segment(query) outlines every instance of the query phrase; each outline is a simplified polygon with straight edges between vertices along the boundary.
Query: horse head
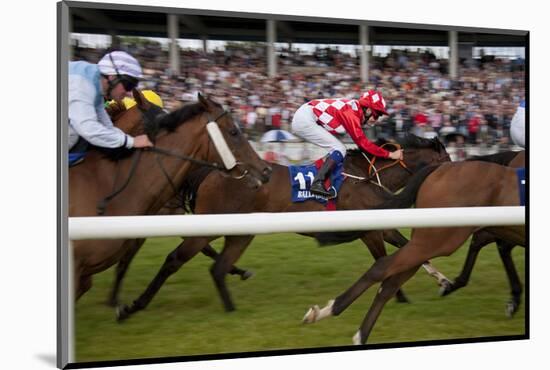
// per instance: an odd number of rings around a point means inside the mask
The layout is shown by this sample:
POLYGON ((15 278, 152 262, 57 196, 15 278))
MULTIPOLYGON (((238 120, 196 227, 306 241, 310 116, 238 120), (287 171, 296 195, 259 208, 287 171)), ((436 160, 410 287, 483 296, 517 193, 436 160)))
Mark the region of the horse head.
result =
POLYGON ((450 157, 442 143, 437 138, 433 139, 425 139, 411 134, 396 143, 383 140, 377 141, 377 144, 387 150, 391 151, 399 149, 403 149, 403 161, 397 161, 387 158, 377 158, 371 155, 368 155, 358 150, 349 150, 346 162, 346 169, 350 174, 360 177, 364 177, 369 181, 379 185, 391 191, 395 191, 404 185, 413 173, 426 166, 438 164, 445 162, 450 161, 450 157))
POLYGON ((164 150, 164 154, 177 158, 184 159, 188 162, 217 168, 227 175, 237 179, 243 179, 248 187, 257 188, 268 181, 271 173, 271 167, 259 157, 233 119, 229 111, 224 110, 222 106, 210 99, 199 94, 197 102, 188 104, 160 118, 155 120, 147 132, 155 143, 155 151, 164 150))
POLYGON ((219 104, 201 94, 197 94, 199 102, 206 112, 207 118, 206 128, 209 138, 209 159, 218 163, 222 163, 231 177, 238 179, 247 178, 251 187, 256 188, 269 181, 272 170, 270 166, 260 158, 248 141, 240 128, 234 121, 230 112, 226 110, 219 104))
POLYGON ((413 173, 426 166, 440 164, 451 161, 450 156, 442 142, 437 137, 430 139, 426 139, 409 133, 404 139, 399 142, 404 150, 403 162, 413 173))

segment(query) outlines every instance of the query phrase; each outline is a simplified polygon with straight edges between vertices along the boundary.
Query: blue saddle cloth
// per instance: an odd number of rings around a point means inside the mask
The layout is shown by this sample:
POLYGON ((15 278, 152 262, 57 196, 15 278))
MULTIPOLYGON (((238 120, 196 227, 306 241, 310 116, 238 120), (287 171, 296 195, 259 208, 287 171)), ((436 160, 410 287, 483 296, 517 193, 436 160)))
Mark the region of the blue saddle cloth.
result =
MULTIPOLYGON (((315 200, 323 204, 327 204, 327 199, 325 198, 311 193, 310 190, 311 185, 317 173, 318 169, 322 164, 322 160, 318 160, 315 164, 299 166, 289 166, 289 173, 292 196, 292 202, 303 202, 307 200, 315 200)), ((344 176, 342 174, 343 164, 338 164, 333 170, 330 176, 328 187, 325 181, 325 186, 327 189, 333 187, 337 195, 344 180, 344 176)))
POLYGON ((526 201, 525 196, 526 179, 525 172, 525 168, 518 168, 516 171, 517 176, 518 180, 518 184, 520 200, 520 204, 521 206, 525 206, 526 201))
POLYGON ((68 157, 69 167, 71 167, 81 162, 85 158, 86 154, 86 152, 78 152, 76 153, 69 153, 69 159, 68 157))
POLYGON ((75 145, 69 151, 68 156, 69 168, 83 161, 90 145, 86 140, 80 137, 75 145))

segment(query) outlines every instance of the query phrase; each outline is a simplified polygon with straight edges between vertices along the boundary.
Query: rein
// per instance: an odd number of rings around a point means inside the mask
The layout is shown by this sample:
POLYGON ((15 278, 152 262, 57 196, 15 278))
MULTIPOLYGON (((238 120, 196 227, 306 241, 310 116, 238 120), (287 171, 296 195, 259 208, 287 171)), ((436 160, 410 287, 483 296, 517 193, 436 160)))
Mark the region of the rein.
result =
POLYGON ((142 151, 138 150, 133 155, 131 167, 129 171, 128 176, 125 182, 121 187, 114 191, 109 195, 102 200, 98 202, 97 209, 97 215, 104 215, 106 207, 108 202, 110 201, 119 194, 126 188, 134 174, 136 170, 139 161, 141 157, 142 151))
MULTIPOLYGON (((380 168, 381 169, 376 169, 374 165, 376 161, 376 157, 373 158, 371 162, 368 158, 365 154, 365 156, 369 162, 369 167, 368 171, 369 179, 374 178, 372 177, 376 176, 380 184, 380 180, 378 174, 382 171, 386 169, 394 166, 398 164, 410 173, 412 174, 412 172, 406 165, 403 160, 396 160, 393 162, 387 165, 380 168), (374 168, 374 173, 373 171, 374 168)), ((383 148, 386 146, 391 145, 393 146, 398 150, 402 149, 401 148, 400 144, 396 143, 386 143, 380 146, 383 148)))
MULTIPOLYGON (((386 169, 390 168, 398 164, 410 173, 412 174, 412 172, 406 165, 403 160, 396 160, 389 164, 378 169, 375 167, 376 157, 371 160, 364 152, 362 154, 369 164, 368 173, 368 177, 357 176, 343 172, 343 175, 361 181, 366 181, 381 188, 388 193, 393 194, 393 192, 384 185, 382 183, 380 179, 379 173, 386 169), (376 181, 371 180, 376 176, 376 181)), ((392 145, 397 148, 398 151, 402 147, 397 143, 384 143, 381 147, 392 145)))
POLYGON ((208 167, 219 170, 225 171, 224 167, 218 163, 214 162, 209 162, 175 152, 170 150, 157 147, 152 147, 147 149, 153 152, 171 157, 177 158, 182 160, 191 162, 199 165, 200 166, 208 167))

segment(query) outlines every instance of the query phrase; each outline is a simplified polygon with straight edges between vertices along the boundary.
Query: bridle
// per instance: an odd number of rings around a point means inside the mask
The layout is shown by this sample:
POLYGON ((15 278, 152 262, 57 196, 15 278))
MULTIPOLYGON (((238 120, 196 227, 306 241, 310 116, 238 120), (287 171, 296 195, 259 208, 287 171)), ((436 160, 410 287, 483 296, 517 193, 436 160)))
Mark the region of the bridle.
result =
MULTIPOLYGON (((125 182, 117 189, 97 203, 97 211, 98 215, 104 215, 107 204, 127 187, 131 179, 134 175, 142 155, 143 151, 150 151, 157 154, 155 157, 158 166, 174 192, 178 202, 183 202, 178 190, 162 163, 160 156, 162 155, 175 158, 193 163, 203 167, 208 167, 218 170, 235 179, 239 180, 245 178, 250 172, 245 168, 240 175, 236 176, 230 175, 233 169, 227 169, 222 165, 216 162, 210 162, 195 158, 191 156, 185 155, 175 151, 154 146, 150 148, 143 148, 135 150, 132 159, 132 163, 125 182)), ((144 109, 138 106, 142 117, 143 123, 145 127, 154 127, 158 119, 166 113, 160 108, 152 104, 152 109, 144 109)), ((224 110, 212 120, 207 112, 207 122, 216 122, 230 112, 224 110)), ((237 161, 235 167, 244 165, 244 163, 237 161)), ((114 184, 116 184, 117 173, 116 173, 114 184)))
MULTIPOLYGON (((408 167, 403 160, 396 160, 378 169, 376 168, 375 164, 377 157, 369 158, 363 151, 362 153, 363 157, 366 159, 369 164, 367 172, 368 177, 357 176, 350 174, 344 172, 343 174, 347 177, 353 178, 360 181, 367 181, 373 184, 378 186, 383 189, 389 193, 393 193, 386 186, 382 184, 379 173, 386 169, 390 168, 398 164, 411 174, 414 174, 408 167), (376 181, 372 180, 376 176, 376 181)), ((394 146, 398 150, 402 149, 399 143, 386 143, 380 146, 383 147, 390 145, 394 146)))
MULTIPOLYGON (((368 180, 369 180, 376 176, 379 184, 380 183, 379 174, 381 171, 399 164, 403 168, 411 174, 413 173, 407 166, 403 160, 395 160, 389 164, 384 166, 379 169, 376 169, 375 164, 377 157, 374 157, 370 160, 367 155, 363 153, 364 157, 366 158, 369 163, 368 174, 369 175, 368 180)), ((401 145, 397 143, 386 143, 380 146, 382 148, 386 147, 390 145, 395 147, 397 150, 401 150, 401 145)))

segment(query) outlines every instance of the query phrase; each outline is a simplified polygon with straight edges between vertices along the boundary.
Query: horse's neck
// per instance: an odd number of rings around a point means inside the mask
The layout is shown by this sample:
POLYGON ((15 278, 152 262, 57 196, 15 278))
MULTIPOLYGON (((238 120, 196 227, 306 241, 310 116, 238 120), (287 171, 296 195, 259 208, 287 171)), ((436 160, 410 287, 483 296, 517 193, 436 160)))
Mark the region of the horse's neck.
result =
MULTIPOLYGON (((107 203, 105 215, 131 215, 154 214, 162 208, 170 198, 174 196, 174 189, 178 189, 182 184, 191 164, 175 157, 167 156, 145 151, 141 153, 135 172, 124 190, 107 203)), ((128 158, 115 162, 106 159, 98 153, 88 158, 82 163, 78 173, 74 172, 70 178, 71 208, 90 215, 94 215, 98 203, 123 185, 128 179, 136 154, 128 158)), ((166 134, 159 137, 156 143, 157 147, 169 150, 179 154, 190 156, 198 159, 207 160, 207 145, 203 145, 203 140, 198 139, 197 134, 190 125, 184 133, 176 134, 166 134)), ((180 126, 179 130, 185 129, 180 126)))
MULTIPOLYGON (((181 187, 192 166, 191 162, 182 160, 174 156, 145 152, 143 156, 140 171, 136 172, 136 184, 134 187, 135 191, 145 192, 142 207, 136 212, 150 214, 156 214, 169 200, 175 196, 175 192, 181 187)), ((172 152, 176 154, 188 156, 201 160, 208 160, 208 144, 204 144, 204 140, 201 140, 197 129, 189 125, 189 127, 180 127, 176 130, 185 130, 185 133, 175 134, 166 134, 158 137, 155 146, 172 152)), ((130 191, 125 195, 130 198, 130 191)))
POLYGON ((368 178, 372 182, 378 183, 379 178, 382 186, 394 192, 404 186, 409 176, 407 172, 401 168, 399 164, 396 164, 386 168, 385 167, 391 165, 392 161, 381 159, 374 160, 374 166, 371 168, 369 173, 370 164, 373 159, 369 158, 371 162, 368 161, 364 158, 345 162, 345 170, 350 172, 352 174, 358 170, 362 172, 364 177, 368 178), (374 175, 378 172, 378 176, 374 175))

